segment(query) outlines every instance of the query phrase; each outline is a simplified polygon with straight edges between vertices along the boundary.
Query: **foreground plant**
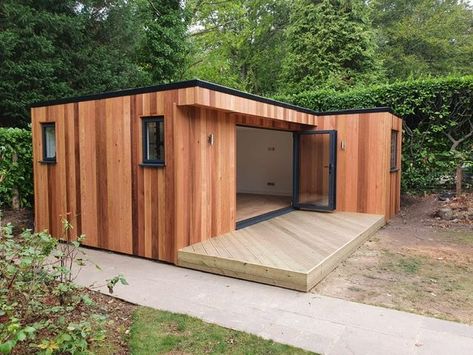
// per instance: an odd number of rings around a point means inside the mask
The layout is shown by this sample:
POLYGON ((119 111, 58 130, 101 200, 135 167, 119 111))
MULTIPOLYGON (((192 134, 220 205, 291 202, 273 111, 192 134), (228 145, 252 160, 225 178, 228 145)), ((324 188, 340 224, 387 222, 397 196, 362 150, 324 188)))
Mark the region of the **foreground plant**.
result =
MULTIPOLYGON (((0 353, 9 353, 16 347, 26 347, 27 351, 41 354, 66 353, 87 353, 92 343, 103 340, 105 336, 104 324, 105 316, 94 313, 94 304, 83 288, 76 285, 74 281, 81 269, 88 261, 79 247, 85 237, 81 235, 75 240, 71 240, 70 233, 72 227, 67 219, 63 219, 63 234, 59 241, 46 232, 34 233, 30 230, 25 230, 19 237, 13 234, 12 224, 0 228, 0 353)), ((120 275, 106 282, 111 292, 117 283, 126 284, 126 280, 120 275)))

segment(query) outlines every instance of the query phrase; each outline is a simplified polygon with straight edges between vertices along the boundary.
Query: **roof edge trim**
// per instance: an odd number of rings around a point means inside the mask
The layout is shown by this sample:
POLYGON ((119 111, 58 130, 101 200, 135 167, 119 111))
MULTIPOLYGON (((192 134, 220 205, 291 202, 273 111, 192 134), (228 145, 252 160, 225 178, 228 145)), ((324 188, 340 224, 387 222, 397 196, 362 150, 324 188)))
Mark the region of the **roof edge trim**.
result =
POLYGON ((199 87, 224 93, 268 104, 290 109, 301 112, 317 116, 326 115, 355 114, 355 113, 388 112, 395 114, 390 107, 383 107, 356 109, 352 109, 336 111, 319 112, 292 104, 230 88, 225 86, 198 79, 193 79, 184 81, 143 87, 133 88, 86 95, 41 101, 33 103, 30 107, 42 107, 63 104, 75 103, 85 101, 98 100, 126 96, 136 95, 164 91, 195 87, 199 87))

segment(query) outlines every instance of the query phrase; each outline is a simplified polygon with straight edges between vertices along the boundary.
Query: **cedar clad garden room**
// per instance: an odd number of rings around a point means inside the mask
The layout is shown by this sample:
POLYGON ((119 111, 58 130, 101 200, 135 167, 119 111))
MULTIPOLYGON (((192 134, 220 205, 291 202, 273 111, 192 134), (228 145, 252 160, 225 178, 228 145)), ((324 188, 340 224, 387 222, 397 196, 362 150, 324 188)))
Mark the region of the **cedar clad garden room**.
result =
POLYGON ((84 244, 93 247, 163 261, 190 268, 305 291, 309 290, 400 209, 400 173, 402 121, 387 108, 364 109, 336 112, 317 112, 199 80, 176 83, 38 103, 32 109, 35 185, 35 229, 47 229, 54 235, 61 235, 61 217, 66 215, 74 227, 72 235, 86 234, 84 244))

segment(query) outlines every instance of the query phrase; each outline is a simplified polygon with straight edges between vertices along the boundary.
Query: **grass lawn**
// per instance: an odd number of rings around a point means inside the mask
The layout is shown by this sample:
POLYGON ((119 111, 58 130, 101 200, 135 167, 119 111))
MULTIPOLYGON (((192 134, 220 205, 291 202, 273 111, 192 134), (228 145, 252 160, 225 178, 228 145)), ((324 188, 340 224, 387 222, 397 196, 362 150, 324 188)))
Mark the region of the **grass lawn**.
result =
POLYGON ((129 339, 129 349, 132 354, 160 354, 164 353, 183 354, 201 354, 205 353, 216 354, 312 354, 309 352, 286 345, 280 344, 246 333, 233 330, 205 322, 189 316, 151 309, 146 307, 139 307, 134 311, 132 324, 129 339))

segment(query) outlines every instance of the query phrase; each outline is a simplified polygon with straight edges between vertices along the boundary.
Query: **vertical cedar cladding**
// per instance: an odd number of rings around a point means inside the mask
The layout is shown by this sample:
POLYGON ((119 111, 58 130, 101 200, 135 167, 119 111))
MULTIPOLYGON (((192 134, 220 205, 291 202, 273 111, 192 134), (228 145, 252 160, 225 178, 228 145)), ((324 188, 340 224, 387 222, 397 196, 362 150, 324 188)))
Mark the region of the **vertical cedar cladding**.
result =
POLYGON ((235 226, 236 193, 235 188, 235 121, 230 114, 214 110, 176 106, 177 91, 165 91, 44 107, 32 108, 34 144, 35 193, 36 229, 48 229, 57 237, 61 231, 60 217, 67 215, 74 227, 73 236, 82 233, 86 235, 84 245, 171 262, 175 261, 177 248, 233 230, 235 226), (157 167, 142 166, 143 153, 142 117, 163 116, 164 123, 165 166, 157 167), (57 133, 57 164, 42 164, 40 155, 42 151, 41 122, 55 122, 57 133), (215 135, 215 145, 209 145, 207 138, 210 133, 215 135))
POLYGON ((176 229, 176 249, 231 231, 235 229, 236 203, 236 127, 234 119, 229 113, 202 108, 182 107, 175 107, 174 118, 174 147, 175 151, 174 160, 176 199, 175 213, 176 229), (215 138, 212 145, 208 142, 208 138, 212 133, 215 138))
POLYGON ((148 169, 140 167, 142 157, 141 146, 141 115, 164 115, 164 92, 133 96, 126 96, 107 99, 33 108, 32 112, 34 149, 35 191, 35 225, 37 230, 48 229, 55 236, 61 236, 61 218, 66 216, 74 226, 72 237, 82 233, 86 235, 84 244, 105 249, 169 261, 173 261, 173 233, 165 233, 172 225, 166 226, 166 191, 165 186, 167 173, 164 168, 148 169), (55 122, 57 139, 57 164, 44 164, 39 161, 42 150, 41 122, 55 122))
POLYGON ((345 211, 378 214, 384 215, 388 219, 395 215, 400 209, 400 170, 390 172, 390 166, 391 130, 398 130, 397 143, 397 150, 398 162, 400 162, 401 146, 401 136, 402 120, 388 112, 369 112, 365 113, 344 114, 319 116, 317 129, 337 129, 338 140, 337 157, 337 211, 345 211))

